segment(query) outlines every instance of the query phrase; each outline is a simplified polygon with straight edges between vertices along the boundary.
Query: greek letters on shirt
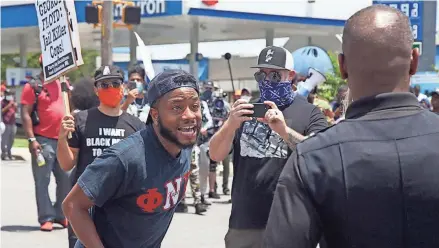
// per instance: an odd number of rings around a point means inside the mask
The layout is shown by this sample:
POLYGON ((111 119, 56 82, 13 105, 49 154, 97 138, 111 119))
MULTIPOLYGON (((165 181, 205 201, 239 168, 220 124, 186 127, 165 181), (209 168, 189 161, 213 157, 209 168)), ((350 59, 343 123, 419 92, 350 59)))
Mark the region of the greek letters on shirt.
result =
POLYGON ((93 153, 93 157, 97 157, 104 151, 102 150, 113 145, 117 143, 125 137, 125 129, 113 128, 99 128, 98 131, 97 137, 92 137, 86 138, 86 146, 91 148, 93 153))
POLYGON ((184 176, 175 178, 166 182, 163 186, 154 188, 146 189, 144 194, 139 195, 136 200, 137 205, 143 212, 148 213, 152 213, 160 211, 168 211, 178 205, 178 204, 186 193, 187 184, 189 179, 190 171, 186 173, 185 172, 184 176))

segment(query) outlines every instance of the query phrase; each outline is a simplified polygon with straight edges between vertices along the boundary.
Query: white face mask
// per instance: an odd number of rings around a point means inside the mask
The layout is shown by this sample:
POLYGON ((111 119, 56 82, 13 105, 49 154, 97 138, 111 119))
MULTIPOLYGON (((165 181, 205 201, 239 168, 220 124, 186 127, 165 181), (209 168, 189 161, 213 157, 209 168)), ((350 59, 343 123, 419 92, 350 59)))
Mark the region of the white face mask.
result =
POLYGON ((251 97, 252 96, 248 96, 244 95, 245 96, 241 96, 240 99, 246 100, 248 103, 250 101, 251 97))
POLYGON ((6 96, 5 99, 9 101, 12 101, 13 100, 13 96, 6 96))

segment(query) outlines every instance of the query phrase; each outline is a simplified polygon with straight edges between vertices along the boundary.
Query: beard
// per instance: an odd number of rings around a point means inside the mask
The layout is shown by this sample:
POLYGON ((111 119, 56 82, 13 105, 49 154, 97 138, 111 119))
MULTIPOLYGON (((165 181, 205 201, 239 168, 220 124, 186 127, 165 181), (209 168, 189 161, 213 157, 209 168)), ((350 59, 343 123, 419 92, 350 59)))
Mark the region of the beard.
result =
MULTIPOLYGON (((160 116, 158 118, 158 122, 159 132, 162 137, 173 143, 179 147, 181 149, 191 148, 196 144, 196 140, 192 143, 186 144, 182 144, 178 139, 172 132, 172 131, 165 127, 162 122, 160 116)), ((199 136, 200 132, 200 128, 197 128, 197 137, 199 136)))

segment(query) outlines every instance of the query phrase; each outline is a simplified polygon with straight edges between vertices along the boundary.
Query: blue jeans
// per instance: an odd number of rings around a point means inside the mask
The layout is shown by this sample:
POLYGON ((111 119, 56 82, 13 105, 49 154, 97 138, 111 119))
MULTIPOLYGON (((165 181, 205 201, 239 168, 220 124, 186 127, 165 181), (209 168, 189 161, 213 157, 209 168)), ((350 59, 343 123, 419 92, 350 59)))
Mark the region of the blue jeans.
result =
POLYGON ((35 155, 32 155, 32 169, 35 185, 36 198, 38 214, 38 220, 40 224, 50 221, 63 220, 65 217, 62 210, 62 203, 71 188, 71 182, 69 179, 68 172, 65 172, 61 169, 56 156, 57 144, 57 140, 48 138, 41 136, 36 136, 37 142, 41 145, 44 158, 46 163, 42 166, 38 166, 35 155), (49 196, 48 188, 50 181, 51 171, 54 174, 57 186, 56 191, 56 201, 53 205, 49 196))

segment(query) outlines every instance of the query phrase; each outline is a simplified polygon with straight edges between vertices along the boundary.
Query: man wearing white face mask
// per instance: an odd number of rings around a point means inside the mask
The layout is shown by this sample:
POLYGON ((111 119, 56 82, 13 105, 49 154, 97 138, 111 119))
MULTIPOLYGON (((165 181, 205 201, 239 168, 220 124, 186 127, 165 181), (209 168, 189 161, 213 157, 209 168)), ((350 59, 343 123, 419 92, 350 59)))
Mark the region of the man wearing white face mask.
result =
POLYGON ((244 88, 241 90, 241 94, 240 99, 243 99, 248 101, 249 103, 252 98, 251 94, 249 90, 245 88, 244 88))
POLYGON ((142 122, 146 123, 149 113, 150 107, 147 103, 147 100, 145 96, 146 88, 145 79, 146 73, 144 69, 140 66, 136 66, 128 71, 128 77, 129 79, 126 86, 129 91, 125 100, 121 108, 124 111, 139 118, 142 122))
POLYGON ((2 134, 1 145, 1 159, 4 160, 8 157, 11 161, 13 158, 11 154, 11 150, 16 132, 16 127, 15 123, 16 121, 15 116, 17 105, 14 100, 13 93, 8 90, 5 90, 5 95, 1 102, 2 117, 2 121, 5 126, 5 130, 2 134))

